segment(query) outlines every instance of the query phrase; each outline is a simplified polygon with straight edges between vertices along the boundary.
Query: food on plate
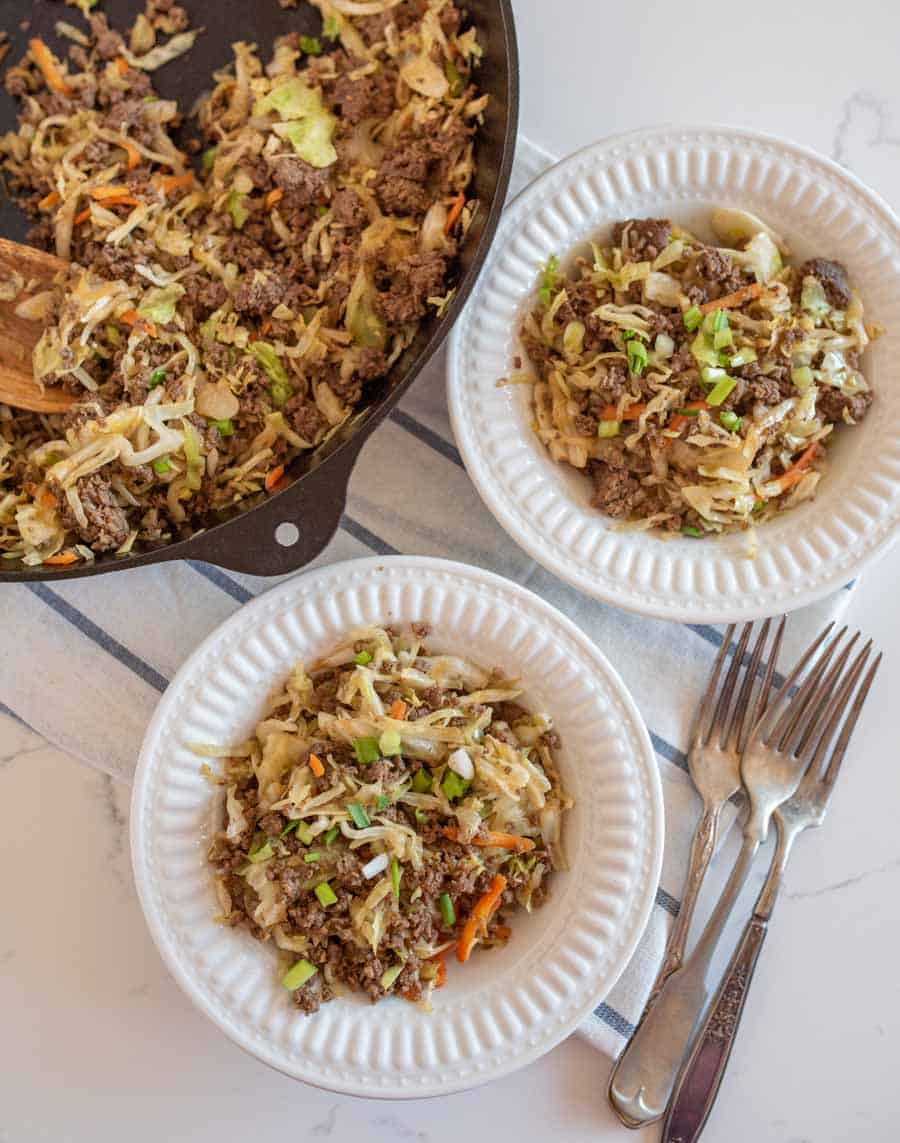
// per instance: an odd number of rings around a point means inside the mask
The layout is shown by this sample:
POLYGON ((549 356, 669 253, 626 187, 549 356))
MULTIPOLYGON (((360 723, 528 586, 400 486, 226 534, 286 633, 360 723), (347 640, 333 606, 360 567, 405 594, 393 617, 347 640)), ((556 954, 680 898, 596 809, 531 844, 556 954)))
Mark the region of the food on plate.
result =
POLYGON ((555 460, 585 472, 593 481, 592 505, 628 527, 703 537, 764 522, 812 496, 825 471, 827 448, 835 428, 857 425, 869 411, 873 396, 859 360, 875 331, 865 325, 862 303, 841 263, 818 257, 801 263, 791 259, 784 241, 759 219, 742 211, 722 208, 712 212, 711 227, 721 245, 709 245, 665 218, 628 219, 614 225, 609 244, 595 243, 565 271, 554 257, 542 267, 536 304, 524 319, 520 337, 535 374, 511 379, 533 381, 534 429, 555 460))
MULTIPOLYGON (((87 22, 57 26, 70 45, 65 59, 36 37, 24 59, 6 72, 6 87, 19 100, 19 126, 0 140, 4 177, 36 222, 30 240, 73 262, 67 280, 27 304, 49 322, 33 356, 36 377, 79 396, 66 416, 40 416, 0 406, 0 553, 32 563, 66 564, 185 537, 243 498, 277 490, 287 463, 333 435, 409 344, 426 315, 441 312, 451 297, 456 249, 472 218, 473 140, 486 103, 472 81, 482 50, 451 0, 312 0, 324 16, 321 37, 290 34, 277 40, 267 62, 250 42, 235 43, 233 64, 217 73, 194 118, 153 90, 153 71, 189 51, 196 37, 184 9, 168 0, 150 0, 129 33, 120 34, 94 5, 79 0, 87 22)), ((4 282, 3 297, 13 301, 29 284, 4 282)))
POLYGON ((342 990, 362 990, 374 1002, 392 994, 423 1003, 445 981, 447 957, 466 963, 475 948, 502 945, 511 938, 513 914, 542 904, 550 873, 565 868, 561 818, 572 803, 563 792, 553 753, 560 743, 549 717, 523 708, 517 682, 453 654, 430 651, 426 624, 401 629, 359 628, 309 669, 299 663, 266 707, 265 715, 246 744, 229 749, 219 781, 225 789, 225 821, 210 847, 223 923, 242 926, 280 951, 282 983, 302 1010, 311 1013, 342 990))

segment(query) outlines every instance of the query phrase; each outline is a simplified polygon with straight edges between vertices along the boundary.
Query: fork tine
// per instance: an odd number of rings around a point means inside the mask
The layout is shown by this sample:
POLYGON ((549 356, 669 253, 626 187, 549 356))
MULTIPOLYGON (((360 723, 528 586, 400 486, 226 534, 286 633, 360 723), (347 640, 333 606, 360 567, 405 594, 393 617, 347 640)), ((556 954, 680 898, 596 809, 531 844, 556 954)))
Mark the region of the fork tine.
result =
POLYGON ((852 650, 859 638, 860 633, 856 632, 842 650, 817 687, 815 695, 810 700, 805 709, 799 711, 784 736, 785 742, 792 741, 791 752, 800 755, 814 736, 818 727, 827 719, 843 686, 842 678, 845 666, 852 650))
MULTIPOLYGON (((811 694, 846 630, 844 628, 826 644, 809 666, 807 673, 793 695, 789 693, 802 672, 796 667, 780 689, 766 717, 767 731, 766 742, 776 746, 783 738, 787 725, 804 709, 811 694)), ((811 657, 807 651, 798 667, 805 666, 811 657)), ((817 649, 822 637, 814 645, 817 649)))
POLYGON ((845 626, 826 646, 811 666, 797 692, 776 724, 772 740, 779 750, 787 750, 789 741, 793 739, 795 730, 807 714, 815 709, 817 703, 823 701, 821 680, 847 630, 845 626))
POLYGON ((735 630, 735 625, 731 624, 727 629, 713 665, 708 686, 697 708, 696 725, 691 740, 701 744, 707 742, 711 733, 716 705, 715 699, 720 673, 735 630))
POLYGON ((771 624, 771 619, 766 619, 759 633, 751 656, 751 660, 743 679, 733 711, 724 738, 725 743, 733 743, 736 750, 742 737, 745 718, 763 649, 767 639, 771 624))
POLYGON ((723 732, 724 725, 728 722, 733 694, 753 625, 752 621, 744 624, 740 638, 733 654, 732 661, 726 674, 716 706, 711 731, 712 735, 722 744, 727 740, 723 732))
MULTIPOLYGON (((772 702, 765 707, 758 717, 758 724, 755 728, 761 740, 768 740, 779 708, 789 700, 791 689, 799 676, 815 653, 833 629, 834 625, 833 620, 825 628, 806 651, 776 693, 772 702)), ((770 670, 767 674, 767 678, 770 683, 773 672, 773 656, 770 660, 770 670)))
POLYGON ((882 661, 883 653, 880 652, 868 672, 858 692, 833 750, 832 756, 824 775, 823 783, 829 794, 835 783, 849 743, 859 717, 882 661))
MULTIPOLYGON (((856 657, 840 684, 836 689, 820 722, 821 732, 818 727, 806 747, 807 753, 811 755, 809 772, 818 775, 829 746, 841 720, 847 709, 854 691, 872 650, 872 640, 869 640, 856 657)), ((837 753, 837 747, 829 765, 829 771, 837 753)), ((852 720, 854 725, 859 711, 852 720)), ((847 749, 845 740, 843 749, 847 749)), ((870 678, 867 685, 871 685, 870 678)))
POLYGON ((784 632, 786 624, 786 616, 782 616, 779 624, 769 653, 766 671, 761 686, 758 691, 749 717, 746 721, 743 742, 739 745, 742 750, 746 747, 751 732, 767 711, 774 677, 777 667, 784 632))

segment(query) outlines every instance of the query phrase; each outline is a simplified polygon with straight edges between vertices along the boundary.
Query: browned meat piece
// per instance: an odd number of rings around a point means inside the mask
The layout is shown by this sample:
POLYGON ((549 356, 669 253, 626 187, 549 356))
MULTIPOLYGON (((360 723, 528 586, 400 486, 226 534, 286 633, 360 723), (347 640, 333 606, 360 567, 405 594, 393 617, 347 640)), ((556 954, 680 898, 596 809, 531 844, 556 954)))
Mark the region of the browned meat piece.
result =
POLYGON ((61 506, 61 514, 66 527, 76 532, 80 539, 98 551, 116 550, 128 538, 129 526, 126 512, 118 503, 109 483, 97 473, 79 479, 76 488, 87 518, 87 527, 80 525, 72 513, 65 496, 60 489, 58 496, 61 506))
POLYGON ((693 261, 692 272, 704 292, 706 300, 722 297, 734 292, 746 283, 746 279, 739 268, 727 254, 712 247, 705 247, 693 261))
POLYGON ((614 468, 602 462, 595 462, 592 467, 595 490, 590 504, 614 518, 631 517, 646 498, 645 491, 638 480, 623 469, 614 468))
POLYGON ((612 240, 615 245, 622 245, 626 238, 627 228, 627 247, 622 247, 627 261, 646 261, 655 259, 670 241, 671 235, 671 222, 667 219, 654 219, 631 219, 615 224, 613 229, 612 240))
POLYGON ((275 183, 284 190, 291 192, 296 203, 313 203, 324 201, 327 196, 327 191, 331 183, 330 168, 320 169, 315 168, 299 157, 286 155, 272 162, 272 172, 275 183))
POLYGON ((349 228, 359 229, 366 226, 369 221, 369 216, 359 195, 351 188, 339 188, 332 201, 332 208, 335 221, 349 228))
POLYGON ((96 50, 103 59, 111 60, 123 54, 124 43, 119 33, 110 29, 105 15, 99 13, 89 17, 91 31, 96 41, 96 50))
POLYGON ((376 184, 376 192, 379 204, 385 212, 398 215, 415 215, 424 214, 431 202, 431 197, 427 189, 421 184, 412 179, 397 175, 390 175, 385 177, 380 176, 376 184))
POLYGON ((327 428, 328 423, 315 404, 307 397, 297 395, 289 399, 282 410, 292 428, 302 437, 310 443, 314 443, 322 431, 327 428))
POLYGON ((185 302, 204 316, 221 307, 228 298, 228 290, 220 280, 198 274, 182 279, 185 290, 185 302))
POLYGON ((268 316, 283 300, 289 285, 281 275, 268 273, 255 269, 239 287, 233 296, 232 302, 235 310, 239 313, 247 313, 259 316, 268 316))
POLYGON ((839 424, 844 423, 844 412, 856 423, 860 422, 867 414, 873 399, 873 393, 866 391, 850 396, 842 393, 838 390, 828 386, 823 385, 819 387, 817 398, 817 409, 820 415, 829 421, 839 424))
POLYGON ((354 125, 367 118, 383 119, 390 115, 394 107, 394 80, 388 72, 382 70, 355 79, 342 75, 335 84, 331 92, 330 101, 333 108, 347 123, 354 125))
POLYGON ((432 252, 424 254, 415 254, 401 260, 395 268, 390 271, 390 284, 388 290, 378 294, 377 303, 383 316, 391 323, 402 323, 416 320, 425 314, 427 298, 444 294, 444 279, 447 267, 446 258, 440 253, 432 252))
POLYGON ((800 283, 807 276, 811 276, 817 279, 824 288, 827 300, 834 308, 844 310, 850 302, 851 292, 846 269, 841 263, 819 258, 805 262, 800 268, 798 275, 800 283))

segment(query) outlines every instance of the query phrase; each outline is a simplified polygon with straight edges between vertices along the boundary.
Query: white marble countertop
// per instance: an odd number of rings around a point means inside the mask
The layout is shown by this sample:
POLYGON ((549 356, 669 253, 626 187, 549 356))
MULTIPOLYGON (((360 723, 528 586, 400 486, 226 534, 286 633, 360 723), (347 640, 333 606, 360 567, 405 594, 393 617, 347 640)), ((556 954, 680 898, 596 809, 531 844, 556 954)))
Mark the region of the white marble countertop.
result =
MULTIPOLYGON (((146 932, 132 887, 127 848, 128 789, 81 765, 0 713, 0 832, 5 860, 0 865, 0 999, 4 1046, 0 1098, 0 1143, 47 1140, 216 1141, 247 1135, 270 1139, 453 1143, 461 1138, 584 1143, 628 1138, 604 1103, 608 1061, 574 1038, 529 1069, 483 1089, 426 1103, 380 1103, 333 1096, 285 1079, 237 1050, 194 1010, 167 975, 146 932)), ((870 1093, 890 1090, 900 1043, 900 994, 895 965, 900 929, 900 842, 896 824, 900 781, 893 702, 900 689, 900 620, 896 604, 900 548, 865 575, 850 604, 849 619, 880 638, 887 656, 876 694, 857 733, 826 828, 802 840, 795 855, 725 1085, 705 1138, 736 1143, 839 1143, 863 1138, 874 1143, 898 1138, 893 1106, 870 1093)), ((661 122, 734 122, 791 136, 843 161, 900 209, 900 76, 896 64, 900 14, 880 0, 858 0, 851 10, 830 0, 759 0, 750 19, 711 3, 614 5, 585 0, 515 0, 522 57, 522 130, 560 155, 614 131, 661 122)), ((40 687, 40 663, 22 663, 40 687)))

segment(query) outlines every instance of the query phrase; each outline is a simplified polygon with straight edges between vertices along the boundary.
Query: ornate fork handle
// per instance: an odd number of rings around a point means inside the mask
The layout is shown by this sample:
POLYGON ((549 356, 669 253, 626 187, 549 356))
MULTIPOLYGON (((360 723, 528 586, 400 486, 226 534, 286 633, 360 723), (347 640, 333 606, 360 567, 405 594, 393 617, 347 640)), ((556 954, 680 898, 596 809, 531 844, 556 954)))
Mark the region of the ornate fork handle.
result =
POLYGON ((683 962, 687 939, 700 890, 713 857, 723 805, 706 806, 694 832, 691 846, 689 868, 680 908, 670 938, 665 957, 644 1010, 645 1014, 653 1003, 667 978, 680 968, 683 962))
POLYGON ((756 965, 768 930, 768 920, 754 915, 747 924, 693 1051, 679 1080, 678 1094, 665 1126, 663 1143, 693 1143, 698 1137, 712 1108, 731 1053, 756 965))

